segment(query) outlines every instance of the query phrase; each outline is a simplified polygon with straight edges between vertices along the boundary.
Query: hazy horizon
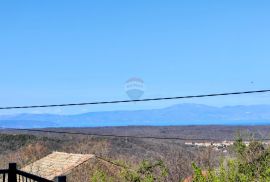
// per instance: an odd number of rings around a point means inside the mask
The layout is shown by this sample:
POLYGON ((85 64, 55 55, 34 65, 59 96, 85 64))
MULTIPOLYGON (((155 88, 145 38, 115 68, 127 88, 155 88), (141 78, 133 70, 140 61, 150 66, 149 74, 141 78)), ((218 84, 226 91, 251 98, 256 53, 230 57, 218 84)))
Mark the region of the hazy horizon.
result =
MULTIPOLYGON (((80 114, 89 113, 94 112, 92 113, 105 112, 110 112, 129 111, 134 111, 155 110, 164 109, 181 105, 185 106, 186 105, 198 105, 209 107, 217 108, 236 107, 241 106, 245 107, 254 106, 270 106, 270 104, 253 104, 243 105, 239 104, 235 105, 225 105, 221 106, 211 105, 197 103, 193 103, 185 102, 187 103, 182 103, 169 105, 151 108, 141 109, 136 108, 134 109, 128 108, 124 109, 120 109, 112 110, 113 109, 106 110, 102 110, 92 111, 89 109, 85 109, 80 112, 70 113, 66 113, 62 111, 57 111, 57 107, 56 106, 56 111, 46 112, 31 111, 33 110, 31 109, 22 109, 25 110, 24 112, 20 111, 17 112, 19 113, 4 113, 6 114, 1 113, 0 116, 16 115, 25 114, 42 114, 61 115, 76 115, 80 114)), ((65 109, 66 108, 62 109, 65 110, 65 109)))

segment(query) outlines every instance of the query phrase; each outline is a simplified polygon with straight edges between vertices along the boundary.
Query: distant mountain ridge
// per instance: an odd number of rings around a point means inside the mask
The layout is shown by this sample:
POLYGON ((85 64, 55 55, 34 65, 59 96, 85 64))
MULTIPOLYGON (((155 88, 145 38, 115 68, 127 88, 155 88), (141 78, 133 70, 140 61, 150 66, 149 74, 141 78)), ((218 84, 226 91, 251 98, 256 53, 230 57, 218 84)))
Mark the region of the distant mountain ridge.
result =
POLYGON ((10 115, 0 116, 0 127, 11 128, 32 128, 55 127, 80 127, 111 126, 143 125, 201 125, 210 124, 233 125, 255 125, 270 124, 270 105, 231 106, 221 107, 216 107, 198 104, 181 104, 161 109, 126 111, 115 111, 91 112, 82 114, 72 115, 35 114, 28 114, 10 115))

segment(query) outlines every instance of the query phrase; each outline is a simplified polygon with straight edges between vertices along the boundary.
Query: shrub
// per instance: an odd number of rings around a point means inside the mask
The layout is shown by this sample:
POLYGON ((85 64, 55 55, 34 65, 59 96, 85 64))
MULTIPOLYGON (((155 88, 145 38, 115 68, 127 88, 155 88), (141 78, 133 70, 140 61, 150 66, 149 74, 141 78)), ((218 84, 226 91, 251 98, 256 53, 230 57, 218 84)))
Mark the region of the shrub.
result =
POLYGON ((218 168, 214 169, 210 169, 207 173, 207 175, 203 175, 201 169, 193 163, 194 175, 193 182, 236 182, 234 181, 241 182, 245 182, 260 181, 264 182, 266 181, 270 181, 270 148, 264 147, 263 143, 256 141, 252 141, 247 147, 240 138, 235 141, 234 145, 235 157, 230 159, 223 160, 218 168))

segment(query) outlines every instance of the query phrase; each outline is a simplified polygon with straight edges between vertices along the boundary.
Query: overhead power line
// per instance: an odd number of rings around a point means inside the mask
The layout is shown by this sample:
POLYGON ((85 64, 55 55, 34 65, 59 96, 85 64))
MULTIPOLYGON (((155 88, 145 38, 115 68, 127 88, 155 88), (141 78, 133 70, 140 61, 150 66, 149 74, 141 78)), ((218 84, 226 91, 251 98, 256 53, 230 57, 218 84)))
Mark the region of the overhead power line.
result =
POLYGON ((117 163, 103 157, 99 156, 95 154, 95 157, 100 160, 104 161, 111 164, 112 165, 116 166, 123 169, 134 171, 133 169, 129 168, 128 167, 117 163))
MULTIPOLYGON (((10 128, 5 128, 8 130, 22 131, 37 132, 52 133, 59 134, 63 134, 80 135, 89 136, 106 137, 124 138, 147 139, 154 139, 171 140, 196 140, 194 139, 183 138, 175 137, 164 137, 146 136, 138 136, 122 135, 104 134, 89 133, 77 132, 59 131, 50 130, 36 129, 28 129, 10 128)), ((205 139, 201 138, 197 140, 208 140, 210 139, 205 139)), ((213 140, 215 140, 214 138, 213 140)))
POLYGON ((248 94, 263 93, 270 92, 270 90, 257 90, 253 91, 244 91, 238 92, 218 93, 210 94, 196 95, 184 96, 168 97, 152 98, 142 99, 130 100, 126 100, 106 101, 90 102, 80 103, 62 104, 42 105, 21 106, 1 107, 0 106, 0 110, 17 109, 22 109, 39 108, 58 107, 78 106, 91 105, 110 104, 124 103, 137 102, 157 101, 166 100, 189 99, 192 98, 215 97, 220 96, 239 95, 248 94))
MULTIPOLYGON (((148 139, 167 140, 172 140, 191 141, 221 141, 221 139, 220 139, 212 138, 190 138, 172 137, 165 137, 147 136, 141 136, 123 135, 105 134, 88 133, 78 132, 59 131, 50 130, 36 129, 28 129, 10 128, 4 128, 7 130, 21 131, 36 132, 52 133, 57 134, 61 134, 80 135, 87 136, 106 137, 121 138, 125 138, 144 139, 148 139)), ((257 140, 267 141, 270 140, 270 138, 264 138, 260 139, 257 140)), ((223 141, 224 140, 226 139, 222 139, 223 141)))

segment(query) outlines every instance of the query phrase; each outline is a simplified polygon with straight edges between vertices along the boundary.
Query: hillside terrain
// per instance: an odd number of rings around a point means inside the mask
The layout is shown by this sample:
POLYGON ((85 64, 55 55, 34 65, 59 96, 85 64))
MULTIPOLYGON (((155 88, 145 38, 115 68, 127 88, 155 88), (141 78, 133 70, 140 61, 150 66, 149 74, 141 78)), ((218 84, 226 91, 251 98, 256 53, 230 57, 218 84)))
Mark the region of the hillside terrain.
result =
MULTIPOLYGON (((169 173, 165 181, 178 181, 192 174, 192 162, 196 162, 199 166, 213 166, 217 165, 222 157, 230 154, 230 150, 226 153, 212 150, 206 147, 195 147, 185 145, 185 140, 140 139, 138 138, 99 137, 95 136, 47 133, 41 132, 36 132, 18 131, 2 129, 0 136, 1 153, 0 154, 0 167, 3 168, 7 166, 8 162, 12 161, 17 162, 20 166, 24 166, 40 158, 45 156, 53 151, 59 151, 73 153, 77 153, 94 154, 105 159, 121 164, 125 164, 131 168, 135 168, 144 160, 156 161, 157 160, 162 160, 168 168, 169 173)), ((109 127, 87 128, 50 128, 50 130, 88 133, 139 136, 173 137, 192 138, 204 138, 211 142, 211 139, 230 140, 234 139, 238 131, 245 133, 253 133, 253 137, 260 138, 266 138, 270 130, 270 126, 189 126, 145 127, 134 126, 132 127, 109 127)), ((107 171, 114 170, 114 166, 112 164, 107 171)), ((243 135, 246 139, 250 139, 251 135, 243 135)))

